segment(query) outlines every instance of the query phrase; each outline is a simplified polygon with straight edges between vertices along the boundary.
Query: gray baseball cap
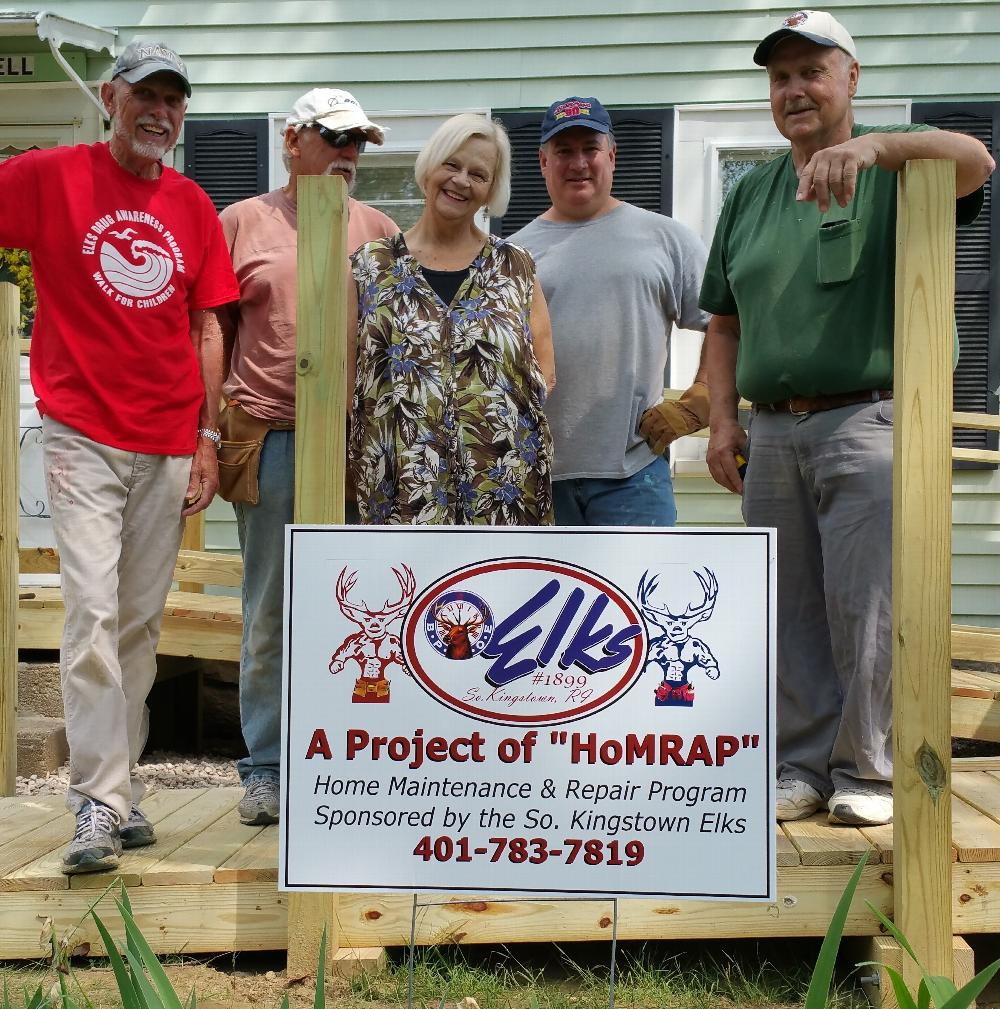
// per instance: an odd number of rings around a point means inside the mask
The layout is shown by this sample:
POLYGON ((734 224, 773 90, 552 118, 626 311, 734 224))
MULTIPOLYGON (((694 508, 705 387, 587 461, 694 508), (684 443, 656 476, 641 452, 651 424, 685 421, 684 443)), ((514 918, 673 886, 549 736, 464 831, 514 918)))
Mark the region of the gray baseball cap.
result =
POLYGON ((190 98, 192 91, 185 64, 174 51, 160 43, 141 40, 136 40, 128 44, 117 58, 112 71, 112 80, 120 76, 131 85, 153 74, 160 72, 169 72, 177 76, 181 82, 186 95, 190 98))

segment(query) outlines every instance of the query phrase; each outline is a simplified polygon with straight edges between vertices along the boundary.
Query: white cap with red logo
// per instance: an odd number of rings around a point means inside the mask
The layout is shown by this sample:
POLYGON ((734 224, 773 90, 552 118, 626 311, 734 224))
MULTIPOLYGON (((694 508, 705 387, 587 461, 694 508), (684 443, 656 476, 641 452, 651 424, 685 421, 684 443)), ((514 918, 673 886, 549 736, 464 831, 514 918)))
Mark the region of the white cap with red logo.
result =
POLYGON ((765 67, 777 43, 792 36, 800 36, 819 45, 839 48, 856 60, 857 56, 855 44, 851 36, 843 26, 829 12, 814 10, 801 10, 785 18, 780 27, 766 36, 757 47, 754 53, 754 62, 765 67))

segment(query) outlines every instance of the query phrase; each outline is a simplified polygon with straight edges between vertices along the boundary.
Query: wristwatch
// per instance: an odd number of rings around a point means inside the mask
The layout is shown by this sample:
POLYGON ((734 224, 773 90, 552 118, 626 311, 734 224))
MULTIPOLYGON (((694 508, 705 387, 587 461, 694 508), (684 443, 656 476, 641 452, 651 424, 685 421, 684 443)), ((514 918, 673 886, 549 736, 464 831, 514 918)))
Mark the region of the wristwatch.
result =
POLYGON ((218 429, 200 428, 197 432, 198 436, 206 438, 214 443, 215 447, 218 449, 221 444, 221 433, 218 429))

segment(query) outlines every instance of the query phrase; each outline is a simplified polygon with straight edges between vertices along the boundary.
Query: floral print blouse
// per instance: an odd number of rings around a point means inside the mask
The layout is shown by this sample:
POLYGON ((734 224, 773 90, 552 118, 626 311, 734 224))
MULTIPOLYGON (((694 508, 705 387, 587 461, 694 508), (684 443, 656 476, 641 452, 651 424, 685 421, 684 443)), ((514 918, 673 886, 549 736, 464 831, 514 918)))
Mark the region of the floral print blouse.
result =
POLYGON ((551 437, 543 411, 546 384, 534 356, 529 320, 535 273, 533 260, 525 250, 490 235, 450 305, 445 305, 433 291, 400 234, 363 245, 351 258, 359 302, 356 379, 348 459, 355 478, 361 522, 369 524, 457 524, 535 525, 552 523, 551 437))

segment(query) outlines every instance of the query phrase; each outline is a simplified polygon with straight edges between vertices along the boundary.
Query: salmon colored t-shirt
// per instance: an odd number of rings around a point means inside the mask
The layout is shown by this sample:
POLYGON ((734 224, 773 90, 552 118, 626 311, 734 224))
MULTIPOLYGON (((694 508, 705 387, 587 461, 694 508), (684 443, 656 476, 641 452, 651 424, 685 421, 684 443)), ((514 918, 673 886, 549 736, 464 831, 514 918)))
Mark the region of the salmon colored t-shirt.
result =
MULTIPOLYGON (((295 371, 297 220, 296 206, 281 189, 228 206, 221 214, 222 225, 240 288, 237 337, 224 390, 227 399, 236 399, 250 413, 263 419, 290 422, 295 420, 295 371)), ((347 235, 349 254, 367 242, 396 234, 400 230, 386 214, 350 198, 347 235)))

